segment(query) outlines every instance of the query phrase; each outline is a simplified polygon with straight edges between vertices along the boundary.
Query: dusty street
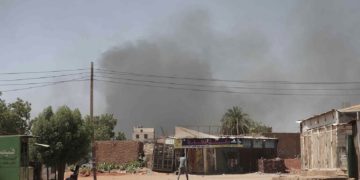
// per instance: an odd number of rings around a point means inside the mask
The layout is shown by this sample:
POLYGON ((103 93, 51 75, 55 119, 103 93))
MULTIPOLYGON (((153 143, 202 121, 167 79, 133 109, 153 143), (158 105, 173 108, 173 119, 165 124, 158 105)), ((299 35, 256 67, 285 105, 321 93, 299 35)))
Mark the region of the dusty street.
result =
MULTIPOLYGON (((247 174, 225 175, 189 175, 189 179, 192 180, 236 180, 240 179, 247 180, 270 180, 274 177, 276 177, 280 175, 272 174, 261 174, 253 173, 251 174, 247 174)), ((177 176, 173 174, 159 173, 154 173, 150 175, 137 175, 139 174, 133 175, 129 174, 123 175, 99 175, 97 179, 100 180, 176 180, 177 176)), ((79 180, 92 180, 92 177, 79 177, 79 180)), ((179 178, 185 180, 186 179, 184 175, 183 175, 179 178)))

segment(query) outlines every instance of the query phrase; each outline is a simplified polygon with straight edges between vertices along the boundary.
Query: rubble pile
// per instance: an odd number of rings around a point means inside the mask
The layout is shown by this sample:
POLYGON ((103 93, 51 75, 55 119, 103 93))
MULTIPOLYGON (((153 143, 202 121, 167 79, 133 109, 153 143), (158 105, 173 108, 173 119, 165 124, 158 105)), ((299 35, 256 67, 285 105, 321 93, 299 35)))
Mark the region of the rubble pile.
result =
POLYGON ((285 172, 286 168, 284 162, 284 160, 279 158, 274 158, 276 159, 259 159, 258 162, 258 171, 264 173, 272 173, 285 172))

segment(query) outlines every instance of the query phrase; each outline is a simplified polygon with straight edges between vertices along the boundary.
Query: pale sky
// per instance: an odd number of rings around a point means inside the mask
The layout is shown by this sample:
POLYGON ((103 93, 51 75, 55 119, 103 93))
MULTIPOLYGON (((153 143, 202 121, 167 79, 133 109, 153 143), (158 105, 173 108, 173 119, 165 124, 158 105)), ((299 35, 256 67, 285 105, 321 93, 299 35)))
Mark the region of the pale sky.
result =
MULTIPOLYGON (((212 36, 207 36, 213 45, 216 50, 210 53, 211 57, 209 61, 213 77, 228 79, 277 80, 329 81, 333 80, 348 81, 356 80, 356 74, 347 72, 345 77, 341 75, 332 77, 324 74, 325 69, 307 69, 309 62, 302 59, 322 58, 331 48, 325 48, 315 52, 308 48, 308 37, 307 32, 312 34, 327 31, 330 35, 320 39, 328 42, 332 34, 339 37, 342 43, 354 51, 359 50, 359 28, 358 11, 359 3, 355 1, 343 1, 339 4, 335 1, 313 1, 251 0, 246 1, 236 0, 219 1, 215 0, 190 1, 178 0, 155 0, 151 1, 117 0, 79 0, 75 1, 69 0, 56 1, 40 0, 0 0, 0 56, 1 72, 13 72, 84 68, 89 68, 90 61, 95 61, 95 66, 98 66, 103 53, 115 46, 121 46, 143 40, 153 41, 158 38, 171 36, 177 34, 179 19, 194 11, 204 11, 208 16, 212 36), (231 49, 231 45, 224 42, 235 37, 247 47, 237 57, 235 49, 231 49), (264 69, 272 74, 261 73, 264 69), (314 75, 309 78, 308 73, 314 75)), ((230 95, 225 98, 234 100, 228 103, 224 100, 223 105, 214 116, 220 118, 219 113, 234 105, 241 105, 259 120, 273 126, 276 131, 283 131, 282 126, 273 121, 284 118, 281 122, 286 121, 287 131, 298 131, 296 120, 340 106, 342 102, 360 103, 360 98, 347 97, 337 98, 319 108, 319 102, 327 102, 324 98, 316 100, 308 97, 300 103, 293 102, 305 98, 295 97, 280 101, 275 97, 255 97, 254 101, 245 100, 240 103, 236 102, 237 95, 230 95), (275 105, 277 101, 281 108, 267 116, 256 114, 256 103, 260 103, 267 108, 275 105), (294 115, 282 116, 282 112, 290 112, 294 115)), ((88 83, 70 83, 65 85, 59 85, 22 91, 3 93, 2 98, 9 102, 18 97, 31 102, 33 106, 33 116, 49 105, 56 107, 66 104, 74 108, 80 108, 84 115, 88 113, 88 83)), ((105 113, 107 103, 100 88, 96 88, 95 94, 96 108, 96 113, 105 113)), ((347 57, 352 62, 359 62, 358 58, 354 59, 340 54, 338 58, 347 65, 347 57)), ((12 89, 17 87, 7 86, 0 86, 0 90, 12 89)), ((0 79, 13 78, 17 76, 0 76, 0 79)), ((320 67, 325 63, 321 62, 314 64, 320 67)), ((337 65, 334 60, 329 64, 337 65)), ((344 67, 354 67, 350 64, 344 67)))

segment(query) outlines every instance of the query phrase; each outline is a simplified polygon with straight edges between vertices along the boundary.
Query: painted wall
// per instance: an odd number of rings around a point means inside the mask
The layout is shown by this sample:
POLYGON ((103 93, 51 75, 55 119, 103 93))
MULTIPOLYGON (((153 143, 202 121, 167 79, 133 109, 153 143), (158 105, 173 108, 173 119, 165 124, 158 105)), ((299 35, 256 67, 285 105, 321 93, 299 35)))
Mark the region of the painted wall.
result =
POLYGON ((3 180, 19 180, 20 178, 20 136, 0 136, 0 179, 3 180))

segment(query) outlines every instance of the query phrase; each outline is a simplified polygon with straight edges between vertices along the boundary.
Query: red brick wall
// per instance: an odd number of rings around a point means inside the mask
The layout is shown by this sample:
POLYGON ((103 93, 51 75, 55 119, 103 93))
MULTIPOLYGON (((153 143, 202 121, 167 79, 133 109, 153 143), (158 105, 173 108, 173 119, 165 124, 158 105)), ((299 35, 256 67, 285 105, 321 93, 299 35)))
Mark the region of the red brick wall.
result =
POLYGON ((301 168, 301 166, 300 159, 296 158, 297 159, 284 159, 285 167, 289 170, 300 170, 301 168))
POLYGON ((143 144, 140 142, 128 140, 129 141, 96 141, 96 155, 97 163, 107 162, 118 163, 120 164, 138 160, 139 151, 140 152, 144 151, 143 150, 143 144))
POLYGON ((300 156, 300 133, 264 133, 263 135, 267 137, 271 137, 278 138, 278 145, 277 149, 278 155, 279 157, 284 159, 293 158, 300 156))

